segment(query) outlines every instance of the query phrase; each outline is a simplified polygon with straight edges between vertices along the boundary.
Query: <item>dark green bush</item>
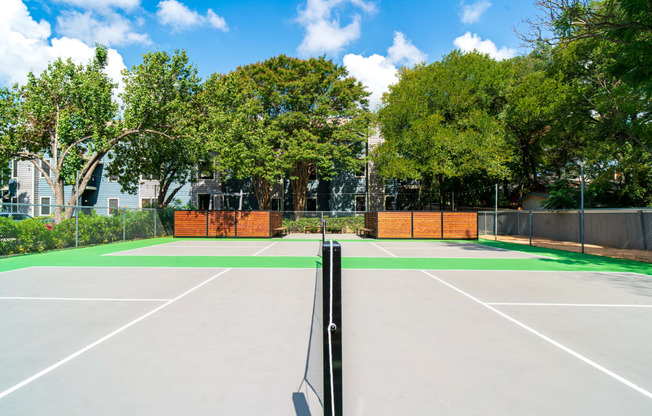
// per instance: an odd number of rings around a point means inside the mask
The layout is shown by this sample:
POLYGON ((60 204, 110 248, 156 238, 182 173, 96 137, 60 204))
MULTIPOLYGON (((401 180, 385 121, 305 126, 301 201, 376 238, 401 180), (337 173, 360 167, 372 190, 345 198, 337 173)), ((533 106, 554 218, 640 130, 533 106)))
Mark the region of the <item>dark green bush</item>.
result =
MULTIPOLYGON (((50 222, 45 222, 39 219, 32 219, 20 221, 0 217, 0 256, 37 252, 54 249, 61 249, 75 246, 76 226, 75 218, 66 219, 56 225, 50 222)), ((110 216, 98 215, 94 210, 89 214, 80 213, 78 224, 78 240, 79 246, 84 246, 122 241, 123 237, 123 210, 114 209, 110 216)), ((134 210, 124 212, 125 239, 130 240, 154 237, 154 218, 158 214, 156 236, 170 235, 174 216, 174 210, 144 211, 134 210)))

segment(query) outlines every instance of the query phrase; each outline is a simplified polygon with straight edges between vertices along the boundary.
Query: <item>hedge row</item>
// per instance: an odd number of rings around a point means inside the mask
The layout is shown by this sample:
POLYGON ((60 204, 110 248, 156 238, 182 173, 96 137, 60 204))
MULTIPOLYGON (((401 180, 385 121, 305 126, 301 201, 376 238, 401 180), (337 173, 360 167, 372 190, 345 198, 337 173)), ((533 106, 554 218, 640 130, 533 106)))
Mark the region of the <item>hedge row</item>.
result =
MULTIPOLYGON (((39 252, 75 246, 76 234, 75 218, 67 219, 58 224, 37 219, 30 219, 19 221, 0 217, 0 256, 39 252)), ((78 242, 80 246, 108 243, 123 240, 123 214, 121 210, 114 210, 111 216, 97 215, 94 210, 88 215, 80 212, 78 226, 78 242)), ((163 211, 125 211, 124 216, 124 234, 125 240, 129 240, 154 237, 154 214, 158 213, 156 236, 164 236, 173 234, 171 220, 173 214, 163 211)))
MULTIPOLYGON (((356 233, 359 229, 364 227, 364 216, 346 217, 331 217, 325 216, 326 224, 326 231, 339 231, 340 227, 342 233, 356 233)), ((301 218, 297 220, 283 219, 283 226, 288 227, 291 231, 302 232, 317 230, 320 226, 321 220, 320 218, 301 218)))

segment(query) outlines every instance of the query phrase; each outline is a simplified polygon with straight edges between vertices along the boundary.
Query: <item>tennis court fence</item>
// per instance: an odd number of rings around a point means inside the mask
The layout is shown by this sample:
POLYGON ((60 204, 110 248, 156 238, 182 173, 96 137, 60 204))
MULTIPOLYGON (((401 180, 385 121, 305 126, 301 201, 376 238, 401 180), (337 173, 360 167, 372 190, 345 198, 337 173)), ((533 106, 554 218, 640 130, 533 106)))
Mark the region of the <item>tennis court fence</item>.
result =
POLYGON ((90 207, 69 205, 8 203, 3 203, 0 212, 0 257, 21 254, 123 241, 168 236, 173 235, 174 209, 111 207, 90 207), (57 224, 54 220, 54 213, 57 208, 62 211, 62 220, 57 224))
POLYGON ((493 238, 500 241, 513 242, 536 246, 641 261, 652 263, 652 208, 641 208, 639 209, 588 209, 583 212, 578 210, 538 211, 498 211, 497 216, 494 211, 480 211, 478 221, 479 231, 483 238, 493 238))

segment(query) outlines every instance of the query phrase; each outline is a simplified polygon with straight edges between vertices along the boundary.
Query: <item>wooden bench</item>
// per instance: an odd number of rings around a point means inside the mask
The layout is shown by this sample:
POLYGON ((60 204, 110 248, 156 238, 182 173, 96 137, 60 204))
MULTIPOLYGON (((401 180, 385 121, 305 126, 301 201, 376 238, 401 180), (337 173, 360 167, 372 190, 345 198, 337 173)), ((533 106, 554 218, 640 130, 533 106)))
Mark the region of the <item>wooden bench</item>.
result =
POLYGON ((373 229, 365 228, 359 228, 358 231, 358 235, 364 238, 367 238, 369 235, 374 233, 374 231, 373 229))
POLYGON ((273 229, 273 233, 274 235, 279 234, 282 236, 280 237, 286 236, 289 232, 289 228, 287 227, 278 227, 273 229))

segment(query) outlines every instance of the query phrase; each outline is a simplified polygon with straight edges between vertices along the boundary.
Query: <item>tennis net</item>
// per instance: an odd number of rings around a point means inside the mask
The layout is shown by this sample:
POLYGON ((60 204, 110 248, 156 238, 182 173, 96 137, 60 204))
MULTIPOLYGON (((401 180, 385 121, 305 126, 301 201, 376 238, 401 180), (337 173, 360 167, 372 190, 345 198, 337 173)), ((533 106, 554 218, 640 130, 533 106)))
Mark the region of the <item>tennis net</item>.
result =
POLYGON ((316 394, 323 407, 325 416, 342 415, 342 340, 341 317, 341 245, 335 241, 329 240, 323 242, 322 255, 322 266, 321 273, 317 273, 316 279, 310 342, 306 369, 304 380, 316 394))

